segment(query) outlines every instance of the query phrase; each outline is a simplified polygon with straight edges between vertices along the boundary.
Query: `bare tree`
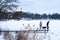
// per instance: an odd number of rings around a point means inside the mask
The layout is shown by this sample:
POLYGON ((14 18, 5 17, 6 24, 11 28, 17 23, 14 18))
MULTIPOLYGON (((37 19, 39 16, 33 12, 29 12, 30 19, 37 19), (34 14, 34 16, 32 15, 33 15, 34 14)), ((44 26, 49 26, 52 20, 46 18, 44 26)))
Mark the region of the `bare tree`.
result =
POLYGON ((15 3, 18 3, 18 0, 0 0, 0 12, 8 12, 8 10, 12 11, 14 9, 18 7, 19 6, 15 3))

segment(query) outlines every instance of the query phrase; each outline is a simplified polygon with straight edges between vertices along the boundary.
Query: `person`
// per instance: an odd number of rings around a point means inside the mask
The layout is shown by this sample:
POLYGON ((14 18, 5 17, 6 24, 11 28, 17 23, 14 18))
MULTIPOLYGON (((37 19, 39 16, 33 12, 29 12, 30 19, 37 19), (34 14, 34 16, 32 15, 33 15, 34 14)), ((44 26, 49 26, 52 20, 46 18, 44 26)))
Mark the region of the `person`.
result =
POLYGON ((42 26, 42 20, 40 23, 40 30, 42 26))
POLYGON ((47 29, 49 29, 49 22, 51 21, 48 21, 46 25, 47 25, 47 29))

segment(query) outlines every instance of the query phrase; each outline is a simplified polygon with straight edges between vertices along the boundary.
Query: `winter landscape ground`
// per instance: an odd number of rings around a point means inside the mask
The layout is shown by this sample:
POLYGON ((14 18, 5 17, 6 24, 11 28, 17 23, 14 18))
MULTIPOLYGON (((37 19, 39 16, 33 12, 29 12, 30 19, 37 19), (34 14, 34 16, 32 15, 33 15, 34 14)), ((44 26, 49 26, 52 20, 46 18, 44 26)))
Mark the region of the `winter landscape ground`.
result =
MULTIPOLYGON (((26 30, 31 28, 31 30, 35 30, 40 27, 39 26, 40 21, 42 21, 42 25, 45 26, 46 26, 47 21, 50 21, 49 26, 49 31, 46 35, 43 33, 35 33, 36 37, 35 39, 32 39, 33 32, 32 34, 31 32, 29 36, 31 37, 30 40, 56 40, 60 40, 60 26, 59 28, 60 24, 60 20, 51 20, 47 19, 49 20, 17 20, 19 21, 15 20, 11 20, 5 21, 0 21, 0 28, 6 30, 26 30), (30 28, 25 28, 29 26, 30 26, 30 28), (40 35, 44 36, 41 38, 40 35), (34 27, 33 28, 33 26, 34 26, 34 27), (44 39, 44 38, 45 38, 46 39, 44 39)), ((3 37, 3 32, 0 36, 0 40, 5 40, 3 37)), ((14 35, 16 34, 12 32, 12 35, 14 35)), ((11 39, 14 40, 16 39, 11 39)))

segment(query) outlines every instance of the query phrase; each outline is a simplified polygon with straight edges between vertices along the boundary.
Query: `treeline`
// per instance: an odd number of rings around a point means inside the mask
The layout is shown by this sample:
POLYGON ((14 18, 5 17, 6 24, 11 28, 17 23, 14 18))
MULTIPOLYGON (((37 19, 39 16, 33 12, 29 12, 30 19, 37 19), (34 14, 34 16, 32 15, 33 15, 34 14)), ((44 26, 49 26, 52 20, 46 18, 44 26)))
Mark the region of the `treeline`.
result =
POLYGON ((60 19, 60 14, 58 13, 53 13, 52 15, 50 14, 44 14, 46 13, 42 14, 39 14, 35 13, 37 14, 25 12, 19 11, 15 11, 17 12, 1 12, 0 15, 0 19, 19 19, 24 18, 37 19, 60 19))

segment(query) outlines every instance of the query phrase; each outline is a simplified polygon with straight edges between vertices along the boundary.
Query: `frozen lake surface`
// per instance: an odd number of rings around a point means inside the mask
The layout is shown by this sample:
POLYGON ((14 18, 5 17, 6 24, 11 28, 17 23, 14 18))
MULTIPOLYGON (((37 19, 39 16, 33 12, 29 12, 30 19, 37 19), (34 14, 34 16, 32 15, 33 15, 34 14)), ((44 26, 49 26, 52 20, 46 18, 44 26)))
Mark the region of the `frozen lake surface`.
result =
MULTIPOLYGON (((50 30, 47 34, 49 37, 50 35, 50 40, 60 40, 60 20, 19 20, 20 21, 15 20, 11 20, 7 21, 0 21, 0 28, 7 30, 5 29, 9 30, 7 29, 12 30, 23 30, 28 29, 24 27, 28 27, 29 24, 31 28, 31 29, 35 29, 34 30, 40 27, 39 26, 40 21, 42 21, 42 25, 45 26, 46 26, 47 21, 50 21, 49 26, 49 30, 50 30), (33 26, 34 26, 35 27, 33 27, 33 26)), ((1 35, 0 38, 2 40, 3 40, 1 35)), ((46 40, 47 40, 47 39, 46 38, 46 40)))

